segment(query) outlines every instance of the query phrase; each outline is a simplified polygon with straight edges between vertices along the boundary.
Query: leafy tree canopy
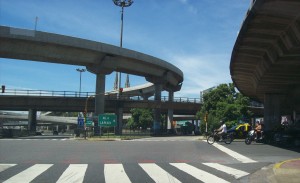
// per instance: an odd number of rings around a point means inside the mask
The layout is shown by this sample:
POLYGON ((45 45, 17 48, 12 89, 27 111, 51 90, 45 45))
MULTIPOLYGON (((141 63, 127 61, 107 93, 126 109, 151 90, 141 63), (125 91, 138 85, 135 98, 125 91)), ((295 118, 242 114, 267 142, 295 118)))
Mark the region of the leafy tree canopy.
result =
POLYGON ((128 126, 132 128, 142 127, 143 130, 147 129, 147 128, 152 126, 153 120, 153 115, 151 110, 149 109, 137 108, 133 108, 132 110, 131 108, 132 117, 128 119, 127 127, 128 126))
MULTIPOLYGON (((208 92, 203 95, 203 104, 200 111, 197 114, 198 118, 204 121, 204 117, 206 112, 208 113, 208 117, 207 121, 209 125, 208 126, 209 131, 210 131, 220 126, 219 121, 221 120, 225 121, 228 127, 230 127, 236 123, 238 119, 250 118, 252 114, 248 109, 249 103, 249 98, 242 95, 241 93, 237 92, 232 82, 228 84, 221 84, 216 88, 208 92)), ((201 130, 205 130, 205 123, 202 123, 201 130)))

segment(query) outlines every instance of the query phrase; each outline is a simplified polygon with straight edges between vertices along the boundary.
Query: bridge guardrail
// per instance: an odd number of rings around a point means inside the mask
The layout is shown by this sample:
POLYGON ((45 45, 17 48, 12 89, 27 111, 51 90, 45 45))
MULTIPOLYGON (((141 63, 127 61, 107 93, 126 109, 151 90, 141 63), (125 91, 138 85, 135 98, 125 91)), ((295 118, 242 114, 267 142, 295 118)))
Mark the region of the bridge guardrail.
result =
POLYGON ((7 89, 6 88, 5 93, 1 93, 1 95, 12 95, 29 96, 53 96, 70 97, 85 97, 95 94, 92 92, 80 92, 82 93, 71 91, 58 91, 40 90, 31 90, 13 89, 7 89))
MULTIPOLYGON (((26 96, 33 96, 48 97, 46 96, 55 97, 83 97, 85 98, 90 96, 94 96, 96 94, 93 92, 79 92, 81 93, 74 91, 59 91, 39 90, 32 90, 12 89, 7 89, 6 88, 5 93, 0 93, 0 95, 5 95, 26 96)), ((108 99, 125 100, 143 100, 145 99, 141 96, 132 95, 124 94, 124 93, 119 96, 116 94, 112 94, 104 96, 108 99)), ((174 97, 172 102, 191 103, 200 103, 200 98, 179 97, 174 97)), ((168 96, 162 96, 161 99, 162 102, 168 102, 169 100, 168 96)), ((147 99, 153 101, 154 101, 154 97, 153 96, 149 98, 147 99)))

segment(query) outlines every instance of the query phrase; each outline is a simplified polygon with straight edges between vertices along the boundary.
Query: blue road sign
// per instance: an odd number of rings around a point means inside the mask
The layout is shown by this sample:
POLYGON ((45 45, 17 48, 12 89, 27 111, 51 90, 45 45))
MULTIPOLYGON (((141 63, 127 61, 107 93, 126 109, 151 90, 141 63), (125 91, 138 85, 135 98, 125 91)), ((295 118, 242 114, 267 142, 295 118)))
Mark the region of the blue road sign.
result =
POLYGON ((84 118, 80 117, 78 117, 78 126, 82 126, 83 128, 84 124, 84 118))

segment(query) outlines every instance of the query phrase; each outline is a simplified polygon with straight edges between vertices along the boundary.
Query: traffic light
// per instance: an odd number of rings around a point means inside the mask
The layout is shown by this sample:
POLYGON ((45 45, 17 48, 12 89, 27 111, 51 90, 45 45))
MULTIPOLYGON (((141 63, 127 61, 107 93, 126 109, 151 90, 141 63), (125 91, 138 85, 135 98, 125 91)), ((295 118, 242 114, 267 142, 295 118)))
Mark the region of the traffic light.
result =
POLYGON ((123 90, 123 88, 119 88, 119 90, 120 96, 122 94, 123 90))
POLYGON ((5 93, 5 85, 2 85, 1 90, 2 88, 2 93, 5 93))

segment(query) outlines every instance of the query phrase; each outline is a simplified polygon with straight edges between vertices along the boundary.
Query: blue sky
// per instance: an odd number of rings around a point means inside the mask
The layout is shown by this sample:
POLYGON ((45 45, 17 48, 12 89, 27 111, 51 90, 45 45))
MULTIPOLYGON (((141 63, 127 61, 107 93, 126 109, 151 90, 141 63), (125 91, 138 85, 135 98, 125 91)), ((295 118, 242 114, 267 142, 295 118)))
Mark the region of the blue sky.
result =
MULTIPOLYGON (((123 47, 160 58, 174 65, 184 72, 184 81, 181 91, 174 93, 175 97, 194 97, 199 98, 200 91, 222 83, 232 83, 229 68, 231 53, 240 28, 250 4, 250 0, 135 0, 132 6, 125 8, 124 17, 123 47)), ((120 7, 115 6, 112 0, 0 0, 0 25, 29 29, 34 29, 36 16, 38 17, 37 30, 76 37, 105 43, 117 46, 120 44, 120 7)), ((79 73, 75 68, 85 68, 77 66, 7 59, 0 58, 0 84, 12 89, 26 89, 68 91, 79 91, 79 73)), ((95 75, 84 71, 82 75, 82 92, 95 92, 95 75)), ((130 82, 131 86, 143 84, 147 81, 142 77, 130 75, 130 82)), ((115 73, 106 76, 106 91, 112 91, 115 73)), ((125 74, 122 74, 122 86, 124 86, 125 74)))

